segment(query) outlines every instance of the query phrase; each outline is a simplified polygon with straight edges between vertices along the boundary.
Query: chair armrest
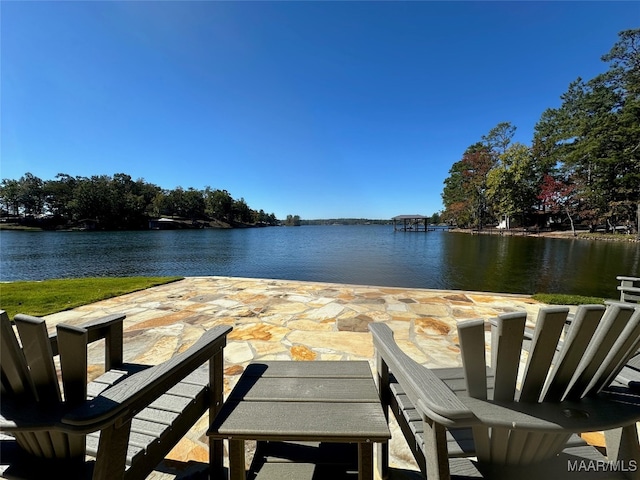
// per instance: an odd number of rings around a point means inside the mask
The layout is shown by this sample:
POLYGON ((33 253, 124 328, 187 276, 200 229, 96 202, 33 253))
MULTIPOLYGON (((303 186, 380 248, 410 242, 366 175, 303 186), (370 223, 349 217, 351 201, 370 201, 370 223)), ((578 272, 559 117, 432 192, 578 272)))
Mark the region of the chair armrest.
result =
POLYGON ((62 423, 65 429, 79 433, 96 431, 115 421, 125 421, 135 415, 200 366, 222 351, 226 343, 226 336, 233 328, 229 326, 221 325, 206 331, 198 341, 187 350, 161 364, 135 374, 107 389, 95 398, 68 412, 62 419, 62 423))
MULTIPOLYGON (((105 352, 105 367, 107 370, 121 365, 123 360, 122 345, 123 319, 127 318, 125 314, 118 313, 92 320, 78 327, 87 330, 87 342, 91 343, 102 339, 106 339, 105 352)), ((49 337, 53 354, 59 355, 57 334, 53 333, 49 337)))
POLYGON ((90 343, 106 337, 112 329, 122 326, 123 321, 126 317, 126 314, 118 313, 92 320, 79 326, 88 331, 88 342, 90 343))
POLYGON ((88 344, 104 338, 105 340, 105 369, 108 370, 121 366, 123 362, 123 321, 127 315, 118 313, 90 321, 82 325, 82 328, 86 329, 88 334, 88 344))
POLYGON ((640 396, 614 393, 610 394, 604 393, 594 397, 586 397, 578 401, 548 402, 539 403, 529 402, 505 402, 486 400, 469 397, 460 397, 485 427, 500 427, 508 429, 545 433, 560 433, 565 432, 578 433, 608 430, 632 424, 640 419, 640 396))
POLYGON ((384 323, 370 323, 369 328, 372 333, 374 346, 381 357, 409 397, 414 405, 421 413, 445 426, 468 426, 477 424, 478 422, 473 413, 456 395, 451 389, 430 370, 417 363, 402 351, 395 341, 392 330, 384 323))

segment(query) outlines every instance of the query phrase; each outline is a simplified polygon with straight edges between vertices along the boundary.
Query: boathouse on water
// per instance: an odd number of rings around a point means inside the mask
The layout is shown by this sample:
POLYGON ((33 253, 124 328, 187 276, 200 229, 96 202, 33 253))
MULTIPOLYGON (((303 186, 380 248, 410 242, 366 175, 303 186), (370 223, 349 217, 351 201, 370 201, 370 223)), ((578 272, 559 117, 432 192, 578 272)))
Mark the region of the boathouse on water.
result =
POLYGON ((428 217, 421 215, 399 215, 392 218, 393 221, 394 231, 413 231, 428 232, 428 222, 430 217, 428 217))

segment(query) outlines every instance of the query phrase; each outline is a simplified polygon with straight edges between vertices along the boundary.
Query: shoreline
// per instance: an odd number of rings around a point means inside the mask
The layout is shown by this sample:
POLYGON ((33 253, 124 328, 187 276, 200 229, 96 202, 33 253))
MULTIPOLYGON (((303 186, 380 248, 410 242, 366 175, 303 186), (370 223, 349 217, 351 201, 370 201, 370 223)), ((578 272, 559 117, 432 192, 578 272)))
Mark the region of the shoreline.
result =
POLYGON ((495 228, 490 228, 479 230, 471 229, 453 228, 448 231, 450 233, 461 233, 475 235, 519 236, 525 237, 544 238, 575 239, 597 241, 622 242, 639 243, 640 238, 635 234, 591 233, 587 231, 576 231, 575 235, 570 231, 538 231, 519 228, 515 228, 507 230, 503 230, 495 228))

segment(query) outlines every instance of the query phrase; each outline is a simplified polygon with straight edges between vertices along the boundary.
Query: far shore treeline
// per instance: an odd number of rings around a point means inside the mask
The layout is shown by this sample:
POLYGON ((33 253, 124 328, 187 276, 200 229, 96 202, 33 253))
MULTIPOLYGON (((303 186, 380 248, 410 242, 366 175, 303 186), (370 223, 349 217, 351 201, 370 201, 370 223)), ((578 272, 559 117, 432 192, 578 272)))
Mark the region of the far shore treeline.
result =
POLYGON ((544 110, 535 128, 531 147, 511 140, 517 127, 508 122, 499 123, 476 143, 468 147, 460 160, 453 164, 446 179, 442 196, 445 208, 441 218, 450 224, 481 229, 486 226, 500 224, 500 228, 537 226, 542 227, 563 223, 573 229, 579 224, 594 230, 637 232, 640 221, 640 29, 620 31, 618 41, 602 59, 609 64, 608 70, 590 80, 576 79, 561 97, 561 106, 544 110))
POLYGON ((29 172, 17 180, 3 179, 0 185, 0 202, 3 218, 11 217, 21 224, 47 229, 68 228, 81 228, 107 230, 149 228, 149 220, 165 217, 175 220, 172 224, 175 228, 254 226, 277 225, 278 221, 275 215, 252 209, 243 198, 235 199, 227 191, 208 187, 203 190, 178 187, 172 190, 166 190, 140 179, 134 181, 128 174, 120 173, 110 176, 74 177, 67 174, 58 174, 54 180, 42 180, 29 172))

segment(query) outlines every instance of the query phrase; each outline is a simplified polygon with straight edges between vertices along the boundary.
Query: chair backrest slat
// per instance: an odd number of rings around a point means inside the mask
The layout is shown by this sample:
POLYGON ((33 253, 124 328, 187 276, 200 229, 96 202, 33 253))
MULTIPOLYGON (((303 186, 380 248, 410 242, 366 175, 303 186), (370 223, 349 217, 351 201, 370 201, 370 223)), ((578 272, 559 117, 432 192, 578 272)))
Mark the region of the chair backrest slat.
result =
POLYGON ((500 401, 510 401, 514 399, 516 387, 526 317, 526 312, 518 312, 500 315, 497 320, 496 328, 491 332, 497 337, 491 341, 493 346, 497 350, 493 353, 496 362, 492 367, 494 371, 495 384, 494 388, 493 399, 500 401))
POLYGON ((475 398, 483 399, 487 399, 486 357, 485 349, 484 320, 471 320, 462 322, 458 326, 458 334, 467 391, 468 395, 475 398))
POLYGON ((86 355, 88 340, 88 334, 87 329, 65 325, 58 325, 56 329, 57 331, 58 345, 64 390, 65 402, 71 404, 81 403, 86 400, 87 394, 87 376, 88 368, 86 355))
POLYGON ((640 344, 640 307, 636 307, 634 311, 624 327, 622 334, 618 337, 599 368, 588 385, 585 394, 595 393, 609 385, 622 369, 635 354, 637 349, 640 344))
POLYGON ((542 390, 548 374, 569 311, 567 307, 541 309, 538 315, 533 339, 523 377, 519 401, 528 402, 538 402, 542 390))
POLYGON ((588 393, 587 388, 591 381, 603 364, 607 356, 622 333, 634 310, 633 307, 627 306, 623 304, 616 304, 608 306, 571 380, 568 385, 564 398, 575 400, 581 398, 588 393))
POLYGON ((596 330, 605 310, 604 305, 580 305, 577 310, 557 357, 552 371, 547 380, 542 394, 544 401, 560 401, 564 395, 567 387, 577 368, 596 330))
POLYGON ((17 314, 14 319, 23 344, 22 348, 31 373, 31 377, 37 394, 38 400, 43 405, 55 405, 60 403, 61 399, 60 389, 45 320, 27 315, 17 314))
POLYGON ((24 396, 30 400, 35 400, 35 393, 26 360, 19 344, 10 320, 6 312, 0 310, 0 377, 2 380, 2 392, 5 393, 18 396, 24 396))

